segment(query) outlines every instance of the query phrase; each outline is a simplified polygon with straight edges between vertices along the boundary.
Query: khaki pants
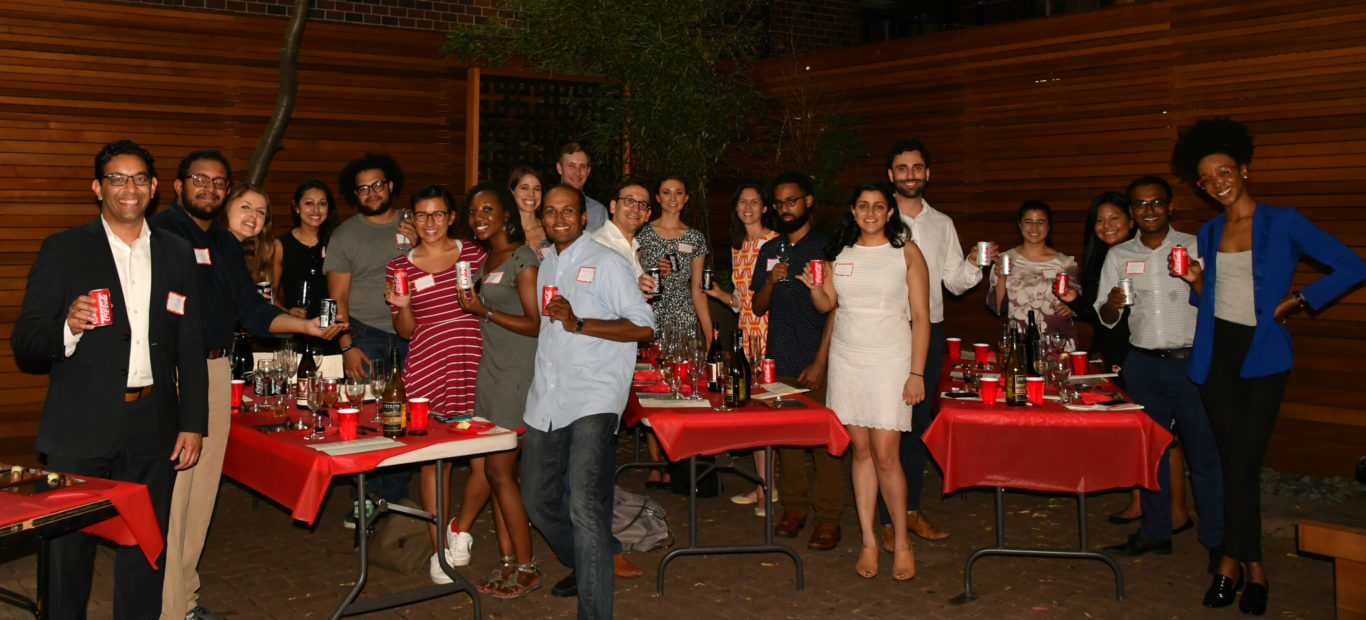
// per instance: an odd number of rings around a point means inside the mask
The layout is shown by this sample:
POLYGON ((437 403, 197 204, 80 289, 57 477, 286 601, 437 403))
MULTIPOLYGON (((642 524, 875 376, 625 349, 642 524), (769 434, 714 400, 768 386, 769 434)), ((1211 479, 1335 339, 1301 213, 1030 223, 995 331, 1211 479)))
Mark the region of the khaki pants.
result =
POLYGON ((166 556, 161 615, 162 620, 182 620, 198 603, 199 577, 197 569, 214 509, 230 430, 230 389, 231 373, 228 357, 207 360, 209 380, 208 399, 208 433, 203 439, 199 461, 194 467, 177 473, 174 485, 166 541, 166 556))
MULTIPOLYGON (((809 504, 817 523, 826 523, 838 525, 845 503, 845 489, 849 476, 845 469, 843 459, 829 454, 824 446, 809 448, 782 448, 777 450, 777 483, 779 500, 784 510, 805 516, 808 509, 808 493, 807 454, 811 456, 815 476, 811 483, 809 504)), ((805 395, 824 405, 826 385, 823 383, 805 395)), ((780 377, 776 381, 795 386, 799 384, 795 377, 780 377)))

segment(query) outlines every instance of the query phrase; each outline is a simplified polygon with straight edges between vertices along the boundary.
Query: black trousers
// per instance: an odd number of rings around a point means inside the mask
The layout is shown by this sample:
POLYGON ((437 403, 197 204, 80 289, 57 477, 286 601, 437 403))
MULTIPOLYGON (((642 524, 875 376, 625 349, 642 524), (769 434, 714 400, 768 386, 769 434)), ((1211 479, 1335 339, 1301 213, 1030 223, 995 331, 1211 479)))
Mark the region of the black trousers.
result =
MULTIPOLYGON (((47 468, 54 471, 143 484, 147 486, 163 539, 166 530, 174 475, 173 464, 169 459, 172 446, 161 446, 156 421, 155 396, 149 395, 109 413, 120 417, 120 436, 113 453, 98 457, 76 457, 59 454, 47 454, 47 468)), ((51 539, 49 548, 48 617, 54 620, 84 619, 91 589, 96 537, 82 532, 75 532, 51 539)), ((115 556, 113 617, 117 619, 143 619, 159 617, 165 553, 158 557, 156 570, 149 564, 139 546, 118 546, 115 556)))
POLYGON ((1200 391, 1219 450, 1223 468, 1225 497, 1225 520, 1224 543, 1226 555, 1244 562, 1262 561, 1261 538, 1260 471, 1284 393, 1289 371, 1261 377, 1241 377, 1240 371, 1251 344, 1255 328, 1215 319, 1212 364, 1206 381, 1200 391))
MULTIPOLYGON (((929 345, 924 370, 925 398, 912 408, 912 431, 900 434, 900 459, 907 486, 907 511, 919 510, 927 452, 922 440, 923 434, 934 418, 934 406, 938 397, 937 386, 940 377, 945 347, 945 330, 942 322, 931 324, 929 345)), ((884 525, 890 524, 891 520, 882 496, 879 493, 877 506, 879 522, 884 525)))

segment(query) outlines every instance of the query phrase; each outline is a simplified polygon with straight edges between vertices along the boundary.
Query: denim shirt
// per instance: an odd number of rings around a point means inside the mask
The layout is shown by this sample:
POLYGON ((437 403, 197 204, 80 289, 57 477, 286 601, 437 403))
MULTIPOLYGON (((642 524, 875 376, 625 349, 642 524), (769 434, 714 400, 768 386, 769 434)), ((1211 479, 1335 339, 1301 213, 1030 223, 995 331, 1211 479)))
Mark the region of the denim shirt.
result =
MULTIPOLYGON (((605 413, 620 414, 626 405, 635 365, 636 343, 618 342, 575 333, 542 314, 535 359, 535 373, 528 396, 524 420, 528 427, 547 432, 565 427, 586 416, 605 413)), ((537 278, 537 292, 546 286, 555 286, 579 318, 608 320, 625 319, 636 325, 654 327, 653 312, 640 293, 632 266, 620 254, 583 234, 560 254, 553 245, 545 249, 537 278)))

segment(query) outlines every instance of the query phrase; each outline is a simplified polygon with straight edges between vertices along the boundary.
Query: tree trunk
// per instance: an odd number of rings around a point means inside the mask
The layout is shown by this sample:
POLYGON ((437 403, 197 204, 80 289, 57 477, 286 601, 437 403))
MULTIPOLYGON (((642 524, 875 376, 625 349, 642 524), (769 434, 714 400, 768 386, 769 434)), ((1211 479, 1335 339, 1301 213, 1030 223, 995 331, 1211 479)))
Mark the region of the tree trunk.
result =
POLYGON ((293 13, 285 35, 280 57, 279 88, 273 112, 249 164, 248 182, 259 185, 263 182, 274 154, 281 148, 282 137, 290 119, 296 96, 297 86, 297 59, 299 45, 313 0, 295 0, 293 13))

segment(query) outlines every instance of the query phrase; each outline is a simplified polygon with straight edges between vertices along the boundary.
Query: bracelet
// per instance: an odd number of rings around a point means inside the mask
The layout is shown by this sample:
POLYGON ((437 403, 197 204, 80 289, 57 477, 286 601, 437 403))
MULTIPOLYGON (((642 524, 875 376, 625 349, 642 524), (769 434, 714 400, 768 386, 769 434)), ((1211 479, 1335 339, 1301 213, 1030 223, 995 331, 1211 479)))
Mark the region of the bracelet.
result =
POLYGON ((913 376, 917 376, 922 378, 923 380, 924 376, 924 375, 920 373, 911 372, 910 375, 913 376))
POLYGON ((354 344, 349 344, 340 348, 340 353, 344 354, 346 352, 355 348, 354 344))
POLYGON ((492 322, 494 312, 491 308, 484 317, 484 321, 487 322, 492 322))
POLYGON ((1308 305, 1300 290, 1296 289, 1296 290, 1291 291, 1291 295, 1297 300, 1298 305, 1300 309, 1306 309, 1308 305))

